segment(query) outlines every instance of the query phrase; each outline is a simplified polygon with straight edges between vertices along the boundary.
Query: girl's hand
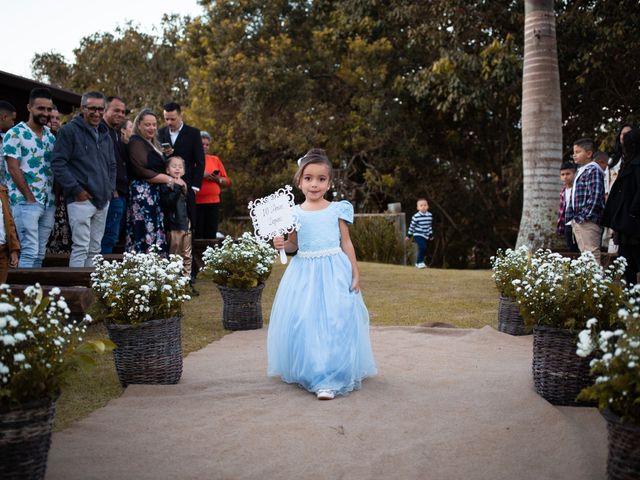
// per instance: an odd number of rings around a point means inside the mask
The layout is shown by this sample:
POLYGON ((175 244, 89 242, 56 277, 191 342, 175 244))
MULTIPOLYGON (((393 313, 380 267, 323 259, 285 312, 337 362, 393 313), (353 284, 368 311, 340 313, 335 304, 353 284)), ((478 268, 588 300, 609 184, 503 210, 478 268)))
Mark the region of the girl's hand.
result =
POLYGON ((352 278, 352 282, 351 286, 350 291, 355 293, 359 293, 360 291, 359 276, 355 276, 352 278))
POLYGON ((284 249, 285 241, 283 236, 276 236, 273 239, 273 243, 275 249, 280 250, 284 249))
POLYGON ((186 191, 187 187, 186 183, 185 182, 182 178, 179 178, 174 180, 175 185, 178 185, 184 191, 186 191))

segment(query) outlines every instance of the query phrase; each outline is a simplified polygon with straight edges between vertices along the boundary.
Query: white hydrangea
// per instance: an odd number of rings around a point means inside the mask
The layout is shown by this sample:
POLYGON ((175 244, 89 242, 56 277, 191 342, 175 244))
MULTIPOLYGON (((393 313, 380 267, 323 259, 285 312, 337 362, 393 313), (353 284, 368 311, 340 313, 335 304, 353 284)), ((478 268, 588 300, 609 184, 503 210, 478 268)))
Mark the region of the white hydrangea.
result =
POLYGON ((119 323, 137 323, 151 319, 149 315, 156 314, 156 319, 179 314, 181 305, 191 297, 186 293, 190 278, 182 276, 182 257, 174 255, 164 258, 155 252, 145 254, 126 252, 122 261, 105 261, 100 255, 94 259, 96 267, 91 276, 93 289, 100 302, 106 309, 105 315, 112 321, 119 323))

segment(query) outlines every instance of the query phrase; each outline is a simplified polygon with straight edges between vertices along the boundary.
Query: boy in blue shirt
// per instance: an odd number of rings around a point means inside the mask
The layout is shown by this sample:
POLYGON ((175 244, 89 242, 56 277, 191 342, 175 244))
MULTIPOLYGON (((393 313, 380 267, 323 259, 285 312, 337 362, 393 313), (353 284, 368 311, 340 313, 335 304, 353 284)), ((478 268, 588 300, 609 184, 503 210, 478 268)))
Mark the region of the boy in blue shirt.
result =
POLYGON ((417 208, 418 212, 414 214, 411 220, 406 239, 408 241, 412 236, 417 246, 417 255, 415 267, 421 269, 426 268, 425 257, 427 246, 427 242, 433 238, 432 215, 428 210, 428 201, 424 198, 419 198, 417 202, 417 208))

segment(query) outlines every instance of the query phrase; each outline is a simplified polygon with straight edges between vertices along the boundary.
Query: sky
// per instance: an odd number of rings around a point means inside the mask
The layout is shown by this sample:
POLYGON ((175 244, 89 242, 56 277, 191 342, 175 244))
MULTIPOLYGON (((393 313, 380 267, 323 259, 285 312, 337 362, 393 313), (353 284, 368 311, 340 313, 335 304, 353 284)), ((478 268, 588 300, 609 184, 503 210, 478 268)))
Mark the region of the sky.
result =
POLYGON ((3 0, 0 12, 3 36, 3 51, 0 57, 0 70, 32 79, 31 61, 36 53, 55 52, 63 54, 69 63, 74 60, 73 49, 78 47, 82 38, 97 32, 113 32, 118 25, 122 26, 129 20, 140 26, 140 30, 151 34, 154 26, 159 28, 162 16, 166 13, 176 13, 193 17, 202 13, 203 9, 196 0, 111 0, 107 1, 81 0, 57 0, 53 1, 37 0, 3 0))

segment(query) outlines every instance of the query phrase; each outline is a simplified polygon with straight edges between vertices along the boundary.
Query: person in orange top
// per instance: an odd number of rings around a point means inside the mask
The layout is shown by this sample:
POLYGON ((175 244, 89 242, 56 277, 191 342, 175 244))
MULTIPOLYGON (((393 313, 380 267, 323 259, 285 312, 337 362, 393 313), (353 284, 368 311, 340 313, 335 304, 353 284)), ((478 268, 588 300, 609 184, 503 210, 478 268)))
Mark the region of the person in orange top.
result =
POLYGON ((211 140, 211 136, 205 131, 201 131, 201 138, 205 154, 205 168, 203 180, 200 190, 196 194, 195 202, 197 206, 196 211, 195 234, 195 239, 207 239, 216 238, 218 226, 220 195, 222 188, 230 186, 231 182, 221 161, 217 156, 207 154, 211 140))

